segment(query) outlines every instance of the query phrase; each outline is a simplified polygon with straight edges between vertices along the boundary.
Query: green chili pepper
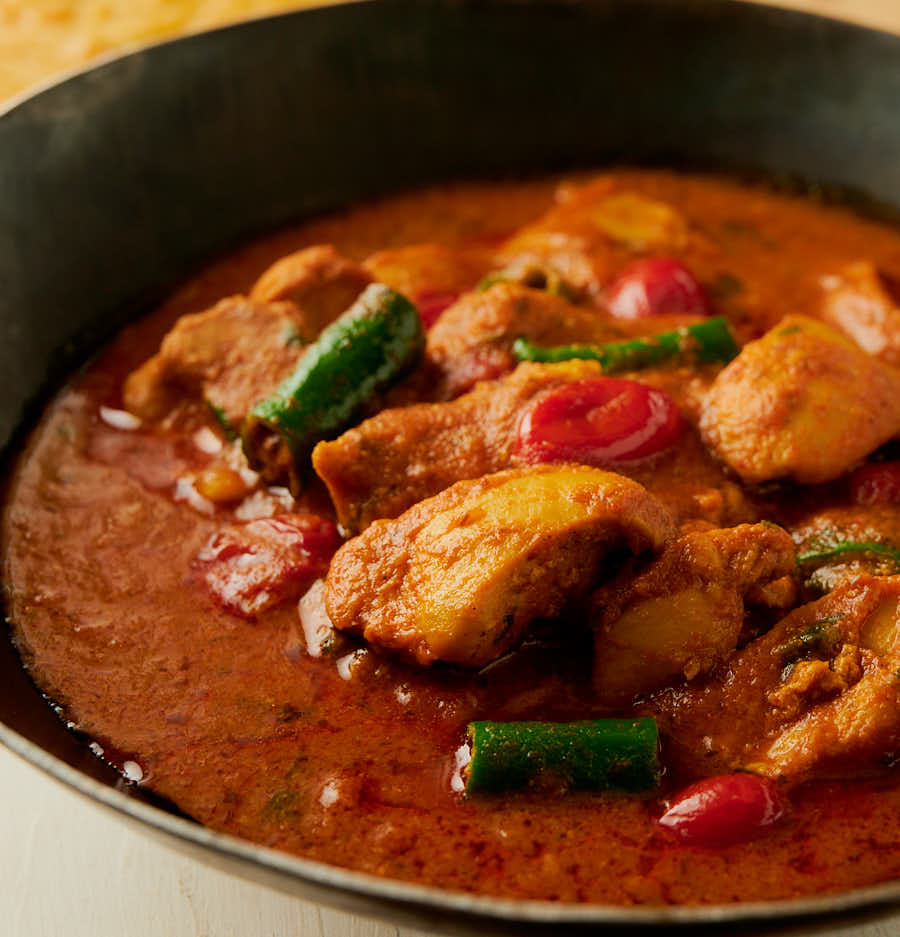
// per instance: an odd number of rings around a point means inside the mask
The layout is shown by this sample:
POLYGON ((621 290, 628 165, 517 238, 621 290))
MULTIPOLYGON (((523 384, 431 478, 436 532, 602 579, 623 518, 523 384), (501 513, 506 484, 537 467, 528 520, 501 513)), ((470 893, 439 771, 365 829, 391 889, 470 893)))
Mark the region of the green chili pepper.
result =
POLYGON ((834 615, 815 621, 804 630, 790 636, 783 642, 774 648, 774 652, 786 663, 792 662, 809 653, 823 652, 831 650, 841 637, 841 632, 838 624, 841 616, 834 615))
POLYGON ((350 424, 366 403, 401 377, 416 363, 424 347, 424 333, 417 309, 408 299, 382 284, 371 284, 342 316, 325 329, 315 343, 308 348, 295 371, 281 386, 275 395, 256 404, 245 420, 242 433, 244 451, 251 465, 270 479, 288 473, 293 486, 317 441, 334 436, 350 424))
POLYGON ((575 790, 596 791, 614 789, 636 792, 651 790, 659 784, 658 731, 654 718, 608 719, 569 723, 527 722, 510 723, 483 721, 471 723, 467 729, 472 749, 465 789, 467 794, 499 792, 524 786, 540 776, 549 776, 575 790))
POLYGON ((900 550, 885 544, 874 542, 843 541, 822 550, 814 550, 797 556, 798 564, 818 560, 823 560, 850 553, 870 553, 889 558, 896 564, 900 565, 900 550))
POLYGON ((522 338, 515 340, 513 351, 519 361, 556 362, 574 359, 598 360, 606 374, 642 369, 671 359, 682 358, 703 363, 729 361, 738 354, 739 348, 724 318, 718 317, 700 323, 650 337, 598 345, 572 345, 548 347, 537 346, 522 338))

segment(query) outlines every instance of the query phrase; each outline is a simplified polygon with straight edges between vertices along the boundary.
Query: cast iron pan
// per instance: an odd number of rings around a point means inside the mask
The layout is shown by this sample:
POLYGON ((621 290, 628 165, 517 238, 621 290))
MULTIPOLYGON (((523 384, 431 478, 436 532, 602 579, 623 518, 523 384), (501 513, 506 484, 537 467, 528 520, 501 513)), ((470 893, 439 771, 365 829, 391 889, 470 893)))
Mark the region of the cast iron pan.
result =
MULTIPOLYGON (((850 194, 885 212, 900 204, 900 39, 828 20, 721 0, 483 0, 476 2, 383 0, 286 14, 163 44, 106 62, 24 99, 0 115, 0 441, 7 466, 30 420, 55 387, 123 322, 143 312, 165 287, 236 243, 285 222, 374 195, 453 177, 493 177, 619 162, 715 168, 795 180, 850 194)), ((205 862, 336 907, 451 933, 560 933, 689 924, 693 933, 717 931, 721 922, 741 921, 729 934, 756 933, 787 917, 866 907, 879 916, 894 914, 900 883, 823 899, 697 909, 619 909, 480 899, 381 880, 268 851, 203 829, 123 782, 68 732, 30 682, 9 642, 0 639, 0 739, 35 765, 205 862)), ((828 930, 825 918, 796 926, 828 930)))

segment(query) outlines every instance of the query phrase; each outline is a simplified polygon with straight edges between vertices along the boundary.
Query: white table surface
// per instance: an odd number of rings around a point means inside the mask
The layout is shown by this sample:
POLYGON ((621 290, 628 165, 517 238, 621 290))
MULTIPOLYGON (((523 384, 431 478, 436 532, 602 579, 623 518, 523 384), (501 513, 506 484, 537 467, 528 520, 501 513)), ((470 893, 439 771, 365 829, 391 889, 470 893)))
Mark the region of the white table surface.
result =
MULTIPOLYGON (((423 933, 360 919, 302 901, 232 877, 174 853, 74 794, 0 747, 0 937, 423 937, 423 933)), ((841 16, 884 28, 900 29, 900 0, 769 0, 787 6, 841 16)), ((900 933, 900 918, 890 922, 874 920, 862 923, 820 922, 811 930, 805 925, 790 925, 767 932, 773 937, 814 933, 835 937, 897 937, 900 933)))

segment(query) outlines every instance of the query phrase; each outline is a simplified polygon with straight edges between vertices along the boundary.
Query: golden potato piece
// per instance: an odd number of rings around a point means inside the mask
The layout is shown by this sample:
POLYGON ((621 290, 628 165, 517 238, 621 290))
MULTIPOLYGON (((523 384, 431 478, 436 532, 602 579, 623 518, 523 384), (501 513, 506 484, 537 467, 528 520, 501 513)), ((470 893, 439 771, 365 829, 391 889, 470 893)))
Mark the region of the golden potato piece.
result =
POLYGON ((900 375, 860 350, 836 330, 816 320, 801 316, 790 316, 758 340, 745 346, 737 357, 717 376, 704 403, 700 428, 707 445, 748 484, 786 477, 801 483, 818 483, 834 479, 900 431, 900 375))
POLYGON ((693 532, 677 539, 636 578, 628 571, 595 594, 594 688, 600 700, 613 706, 650 692, 681 676, 690 680, 720 664, 735 648, 744 622, 744 599, 748 592, 758 599, 768 596, 763 587, 792 573, 795 565, 793 540, 785 531, 773 525, 760 523, 725 529, 693 532))
POLYGON ((610 548, 625 546, 635 553, 660 549, 672 533, 672 521, 665 509, 641 485, 621 476, 584 466, 556 465, 510 470, 459 483, 409 509, 396 520, 375 521, 363 534, 343 546, 334 557, 326 582, 325 605, 335 627, 359 634, 375 645, 408 654, 423 665, 438 659, 478 667, 498 657, 517 641, 533 618, 557 615, 570 600, 583 596, 602 571, 603 560, 610 548))

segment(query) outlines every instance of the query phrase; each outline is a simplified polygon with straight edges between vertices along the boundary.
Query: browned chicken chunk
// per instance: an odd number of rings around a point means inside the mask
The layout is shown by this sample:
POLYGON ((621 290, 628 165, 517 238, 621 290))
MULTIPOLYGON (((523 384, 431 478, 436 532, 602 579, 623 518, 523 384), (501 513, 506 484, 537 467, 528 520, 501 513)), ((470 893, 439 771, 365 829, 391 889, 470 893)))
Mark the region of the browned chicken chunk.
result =
POLYGON ((809 317, 789 316, 760 339, 745 346, 740 353, 716 378, 706 400, 700 425, 708 446, 746 482, 757 483, 786 477, 805 484, 833 480, 900 431, 900 374, 868 355, 831 327, 809 317))
POLYGON ((795 566, 794 546, 790 536, 776 525, 764 523, 690 533, 670 543, 662 555, 636 576, 631 568, 595 594, 594 690, 601 701, 611 705, 622 704, 660 688, 677 676, 690 680, 713 669, 735 649, 744 621, 744 599, 789 605, 797 593, 790 578, 795 566))
POLYGON ((300 313, 291 302, 266 303, 236 296, 222 300, 206 312, 182 316, 164 339, 158 353, 128 377, 124 387, 124 403, 128 410, 147 420, 161 419, 184 394, 200 396, 215 408, 220 418, 233 427, 237 426, 254 403, 274 390, 292 371, 304 351, 296 339, 300 313))
POLYGON ((158 353, 128 377, 124 389, 124 406, 148 421, 162 419, 184 394, 200 396, 210 404, 220 419, 234 429, 257 401, 271 394, 296 366, 305 345, 314 340, 320 331, 350 306, 371 279, 363 268, 338 254, 331 245, 310 247, 280 259, 261 275, 248 297, 230 296, 204 312, 182 316, 165 337, 158 353))
POLYGON ((515 427, 522 406, 541 391, 575 379, 600 375, 597 362, 574 361, 551 365, 523 364, 504 381, 480 384, 471 392, 447 404, 419 404, 409 407, 386 410, 332 441, 319 443, 312 454, 313 467, 329 488, 341 526, 348 532, 357 533, 377 518, 395 517, 415 503, 436 494, 458 480, 475 478, 510 467, 515 427))
MULTIPOLYGON (((600 345, 632 338, 650 336, 692 323, 690 317, 660 315, 637 320, 613 320, 597 307, 577 305, 558 295, 510 281, 499 281, 486 290, 466 293, 441 316, 428 335, 423 373, 432 386, 421 388, 428 400, 449 400, 470 389, 477 381, 495 379, 512 370, 517 363, 511 347, 520 336, 540 345, 583 343, 600 345)), ((680 378, 672 383, 685 383, 680 378)))
POLYGON ((793 782, 883 769, 900 751, 900 642, 900 577, 879 578, 862 575, 815 602, 795 610, 763 637, 746 646, 711 682, 685 690, 667 692, 656 703, 672 761, 693 774, 710 774, 742 768, 793 782))
POLYGON ((620 338, 625 334, 594 308, 576 306, 557 296, 513 282, 497 282, 487 290, 468 293, 444 313, 428 334, 425 357, 429 374, 434 376, 435 384, 430 393, 431 399, 444 400, 451 399, 468 390, 479 380, 494 379, 513 369, 517 363, 511 348, 516 338, 524 337, 536 343, 549 345, 576 342, 602 343, 620 338))
POLYGON ((667 511, 640 485, 624 477, 584 466, 561 465, 512 470, 458 483, 434 497, 418 503, 396 520, 375 522, 363 534, 345 544, 334 557, 326 580, 325 605, 336 628, 357 633, 374 645, 407 654, 423 665, 441 659, 475 667, 490 662, 517 642, 533 618, 557 616, 567 603, 584 595, 602 573, 603 559, 613 549, 627 548, 634 553, 660 550, 673 531, 667 511))
POLYGON ((301 318, 297 329, 305 342, 312 342, 323 329, 349 308, 372 279, 364 268, 339 254, 332 245, 319 245, 295 252, 278 260, 263 273, 254 285, 250 294, 251 299, 266 302, 285 300, 293 302, 301 311, 301 318))
MULTIPOLYGON (((349 533, 357 533, 377 518, 394 517, 421 499, 434 495, 456 481, 473 478, 523 463, 516 446, 518 420, 525 406, 539 394, 572 381, 601 377, 599 363, 580 359, 552 364, 521 363, 515 371, 498 381, 479 383, 471 392, 446 403, 424 403, 384 410, 334 440, 320 443, 312 454, 313 467, 330 491, 340 524, 349 533)), ((686 430, 679 446, 666 454, 614 467, 652 490, 679 519, 701 518, 720 524, 734 524, 758 519, 757 506, 727 479, 719 463, 709 455, 693 428, 686 430)), ((660 369, 643 371, 635 375, 639 380, 670 392, 688 419, 707 380, 700 375, 679 383, 680 371, 660 369)))
POLYGON ((548 279, 558 279, 572 297, 598 301, 603 287, 614 272, 616 260, 610 248, 614 245, 634 251, 679 251, 688 243, 689 231, 685 218, 672 206, 635 192, 618 190, 610 177, 602 177, 586 185, 560 187, 556 203, 541 219, 522 229, 502 246, 498 253, 498 262, 510 271, 543 270, 548 279))

